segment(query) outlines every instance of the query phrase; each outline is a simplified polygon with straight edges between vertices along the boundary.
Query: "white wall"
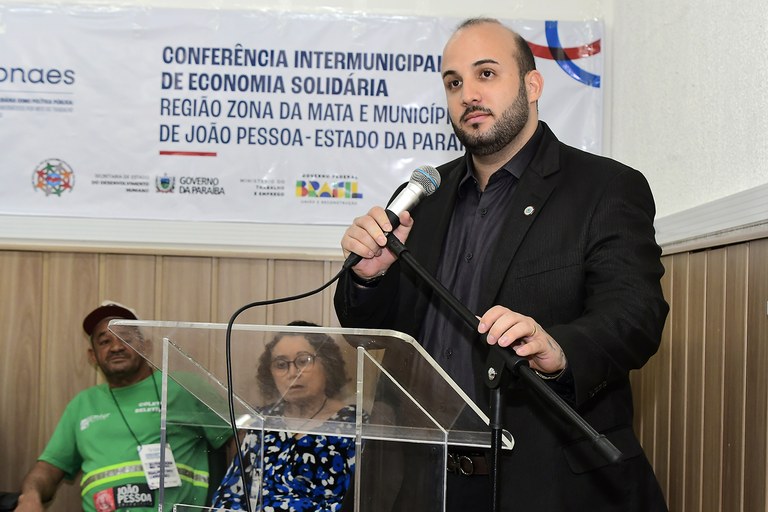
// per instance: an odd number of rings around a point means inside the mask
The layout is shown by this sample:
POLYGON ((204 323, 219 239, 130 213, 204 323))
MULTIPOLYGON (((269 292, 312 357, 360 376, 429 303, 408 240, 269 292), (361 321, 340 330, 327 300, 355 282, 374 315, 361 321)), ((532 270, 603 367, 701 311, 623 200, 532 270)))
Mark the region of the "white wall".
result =
MULTIPOLYGON (((347 12, 462 17, 486 15, 510 19, 545 19, 578 20, 598 18, 605 22, 605 130, 604 153, 642 171, 649 180, 657 202, 659 238, 662 244, 741 226, 768 224, 768 102, 764 97, 768 75, 768 11, 761 0, 740 0, 737 8, 709 0, 642 1, 602 0, 501 1, 497 0, 343 0, 329 1, 249 0, 125 1, 122 5, 235 9, 338 10, 347 12), (710 211, 713 204, 712 222, 691 222, 710 211)), ((215 225, 210 240, 226 244, 229 230, 258 239, 264 233, 283 248, 279 235, 292 227, 252 227, 215 225)), ((0 219, 0 240, 16 238, 49 225, 44 219, 0 219)), ((336 246, 341 228, 320 229, 306 243, 328 248, 336 246)), ((100 240, 114 230, 110 225, 88 224, 79 240, 100 240)), ((134 229, 137 240, 147 233, 142 224, 124 223, 124 234, 129 242, 134 229)), ((121 5, 114 2, 78 2, 90 5, 121 5)), ((82 229, 76 221, 72 230, 82 229)), ((24 0, 15 3, 39 3, 24 0)))
POLYGON ((616 2, 612 33, 613 83, 614 99, 611 117, 612 156, 643 171, 650 181, 658 207, 657 230, 660 243, 691 241, 689 248, 696 246, 696 239, 711 233, 720 236, 722 243, 768 235, 768 104, 764 93, 768 79, 768 10, 762 0, 741 0, 732 6, 710 0, 682 1, 643 0, 639 2, 616 2))
POLYGON ((768 9, 762 0, 743 0, 731 5, 709 0, 681 1, 644 0, 639 2, 624 2, 616 9, 613 51, 614 64, 613 155, 643 170, 652 183, 661 216, 694 207, 768 182, 768 103, 765 94, 768 77, 768 9))

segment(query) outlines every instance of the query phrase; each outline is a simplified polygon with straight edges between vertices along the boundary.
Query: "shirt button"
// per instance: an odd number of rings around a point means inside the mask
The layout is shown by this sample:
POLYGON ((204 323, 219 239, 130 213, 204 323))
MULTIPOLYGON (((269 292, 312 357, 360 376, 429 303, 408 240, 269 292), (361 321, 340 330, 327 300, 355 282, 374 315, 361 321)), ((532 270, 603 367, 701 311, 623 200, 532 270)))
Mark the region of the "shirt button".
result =
POLYGON ((453 354, 453 350, 451 349, 446 349, 445 354, 446 358, 449 359, 451 358, 453 354))
POLYGON ((473 254, 470 252, 469 252, 465 254, 465 259, 468 263, 473 257, 473 254))
POLYGON ((481 217, 484 217, 488 212, 487 208, 481 208, 479 211, 481 217))

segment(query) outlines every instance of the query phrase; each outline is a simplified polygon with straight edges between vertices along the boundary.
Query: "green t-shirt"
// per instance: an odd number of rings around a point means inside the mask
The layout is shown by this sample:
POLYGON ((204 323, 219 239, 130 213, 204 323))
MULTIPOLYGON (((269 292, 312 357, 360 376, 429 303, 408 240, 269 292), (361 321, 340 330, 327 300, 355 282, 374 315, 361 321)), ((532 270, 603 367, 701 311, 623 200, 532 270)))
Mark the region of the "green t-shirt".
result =
MULTIPOLYGON (((67 406, 48 444, 39 459, 60 468, 71 479, 82 470, 81 491, 83 508, 85 512, 132 511, 157 510, 158 491, 149 489, 138 453, 136 438, 143 445, 160 442, 160 373, 130 386, 110 389, 106 384, 91 387, 79 393, 67 406)), ((208 487, 208 445, 218 448, 232 435, 227 424, 172 379, 168 379, 168 414, 166 435, 182 481, 181 487, 165 488, 164 507, 170 510, 172 505, 178 503, 205 506, 208 487)))

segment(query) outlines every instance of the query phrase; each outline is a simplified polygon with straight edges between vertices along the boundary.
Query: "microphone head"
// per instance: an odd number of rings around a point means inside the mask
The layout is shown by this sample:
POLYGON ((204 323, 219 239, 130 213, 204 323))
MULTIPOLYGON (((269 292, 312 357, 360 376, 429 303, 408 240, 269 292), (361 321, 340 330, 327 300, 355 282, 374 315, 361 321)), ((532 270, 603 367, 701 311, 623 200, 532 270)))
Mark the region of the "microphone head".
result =
POLYGON ((435 192, 440 185, 441 181, 441 177, 438 171, 434 167, 427 165, 421 165, 413 171, 409 181, 410 183, 414 183, 420 186, 424 191, 424 195, 427 196, 435 192))

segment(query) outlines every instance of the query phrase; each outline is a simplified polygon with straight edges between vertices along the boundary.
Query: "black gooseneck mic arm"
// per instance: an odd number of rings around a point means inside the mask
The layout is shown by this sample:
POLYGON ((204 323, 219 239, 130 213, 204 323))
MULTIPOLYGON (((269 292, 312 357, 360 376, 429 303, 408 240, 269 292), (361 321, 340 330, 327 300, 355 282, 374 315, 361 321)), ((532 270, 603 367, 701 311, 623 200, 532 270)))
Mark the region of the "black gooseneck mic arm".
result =
MULTIPOLYGON (((505 370, 509 370, 512 375, 523 380, 565 418, 575 426, 594 443, 596 449, 611 463, 619 462, 623 454, 603 435, 596 431, 539 377, 531 369, 526 359, 516 355, 513 350, 507 350, 495 344, 490 346, 486 368, 485 383, 491 389, 490 409, 491 446, 492 456, 490 467, 492 490, 492 512, 498 511, 499 491, 499 482, 502 427, 502 401, 500 384, 505 370)), ((398 259, 405 263, 438 294, 441 299, 470 326, 476 330, 480 320, 448 290, 419 264, 400 240, 391 233, 387 233, 387 247, 394 252, 398 259)), ((485 341, 486 335, 481 336, 485 341)))

